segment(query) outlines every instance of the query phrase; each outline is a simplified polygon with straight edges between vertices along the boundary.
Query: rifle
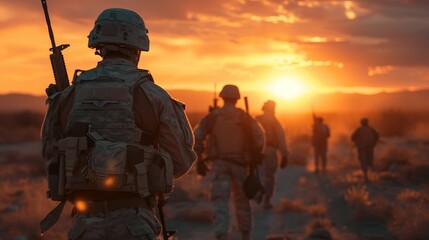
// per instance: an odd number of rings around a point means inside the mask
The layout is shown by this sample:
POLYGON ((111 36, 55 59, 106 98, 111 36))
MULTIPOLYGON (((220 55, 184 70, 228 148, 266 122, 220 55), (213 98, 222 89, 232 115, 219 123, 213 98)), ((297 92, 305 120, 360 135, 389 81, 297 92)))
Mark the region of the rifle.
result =
POLYGON ((166 201, 165 200, 163 196, 159 196, 158 202, 157 204, 160 221, 162 228, 162 232, 163 240, 167 240, 177 232, 174 230, 167 230, 166 225, 165 218, 164 214, 163 207, 164 206, 166 201))
POLYGON ((62 91, 70 85, 69 81, 62 51, 71 45, 67 44, 63 44, 57 47, 56 45, 52 28, 48 11, 46 0, 41 0, 44 12, 50 38, 52 46, 49 50, 53 53, 49 55, 52 67, 55 80, 56 88, 57 90, 62 91))
POLYGON ((256 149, 254 143, 252 131, 253 131, 252 126, 252 121, 250 116, 248 102, 248 98, 244 97, 246 113, 247 113, 246 134, 248 145, 249 152, 250 156, 249 167, 249 172, 247 177, 243 185, 244 191, 248 199, 254 198, 259 204, 262 200, 262 195, 264 194, 265 190, 260 181, 259 176, 257 165, 260 161, 262 157, 260 153, 255 151, 256 149))
POLYGON ((216 89, 216 82, 214 85, 214 93, 213 102, 213 106, 209 106, 209 112, 211 112, 216 109, 218 108, 218 101, 216 89))

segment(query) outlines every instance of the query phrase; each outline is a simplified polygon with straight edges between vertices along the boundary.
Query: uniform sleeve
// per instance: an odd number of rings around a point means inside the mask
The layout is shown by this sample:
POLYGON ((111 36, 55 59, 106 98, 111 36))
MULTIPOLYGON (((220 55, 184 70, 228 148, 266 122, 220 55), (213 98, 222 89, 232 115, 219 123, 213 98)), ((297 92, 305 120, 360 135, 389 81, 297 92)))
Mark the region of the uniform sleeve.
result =
POLYGON ((282 156, 286 156, 289 154, 287 149, 286 140, 285 134, 283 129, 280 123, 276 120, 275 123, 277 140, 278 140, 278 147, 282 154, 282 156))
POLYGON ((205 148, 205 144, 206 136, 208 135, 207 130, 207 118, 203 118, 199 124, 196 127, 194 132, 195 136, 195 146, 194 148, 197 154, 201 154, 204 152, 205 148))
POLYGON ((162 89, 151 82, 141 85, 151 102, 159 121, 159 127, 157 135, 157 138, 161 148, 170 154, 174 167, 173 172, 176 179, 188 172, 196 158, 196 154, 193 150, 194 138, 190 124, 184 110, 184 104, 174 100, 162 89))

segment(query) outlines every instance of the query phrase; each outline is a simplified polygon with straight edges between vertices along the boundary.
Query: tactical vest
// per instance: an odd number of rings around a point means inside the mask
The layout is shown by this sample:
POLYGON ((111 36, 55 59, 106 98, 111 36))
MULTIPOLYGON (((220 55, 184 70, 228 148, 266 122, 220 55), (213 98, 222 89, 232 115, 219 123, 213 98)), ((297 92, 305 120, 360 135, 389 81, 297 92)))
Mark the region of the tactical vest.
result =
POLYGON ((273 116, 262 115, 255 118, 261 124, 265 131, 266 145, 271 147, 278 148, 279 146, 279 142, 277 132, 276 123, 277 125, 276 120, 273 116))
POLYGON ((73 106, 68 117, 68 122, 66 130, 66 137, 57 141, 58 152, 54 161, 57 161, 59 171, 49 175, 49 189, 52 200, 62 200, 75 190, 95 190, 138 193, 142 197, 147 197, 154 193, 170 193, 173 186, 173 165, 168 153, 158 149, 153 145, 140 145, 142 131, 136 126, 133 109, 134 90, 143 82, 149 80, 148 72, 140 71, 118 77, 107 74, 101 74, 96 69, 84 73, 74 81, 75 90, 73 106))
POLYGON ((356 145, 359 147, 371 147, 375 146, 377 140, 376 138, 376 134, 373 129, 368 126, 363 126, 359 128, 357 137, 356 141, 356 145))
POLYGON ((208 131, 210 135, 207 145, 207 151, 209 158, 216 159, 214 158, 233 157, 242 158, 246 149, 246 144, 244 128, 245 128, 244 124, 245 113, 240 110, 232 111, 225 111, 225 109, 219 109, 217 113, 212 114, 208 119, 208 131))

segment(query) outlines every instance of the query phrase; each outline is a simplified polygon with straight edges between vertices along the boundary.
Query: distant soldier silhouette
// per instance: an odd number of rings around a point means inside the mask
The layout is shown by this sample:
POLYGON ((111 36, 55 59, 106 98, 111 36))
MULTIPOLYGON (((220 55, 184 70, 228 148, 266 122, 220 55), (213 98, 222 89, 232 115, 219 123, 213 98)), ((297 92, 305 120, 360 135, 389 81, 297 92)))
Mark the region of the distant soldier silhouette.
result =
POLYGON ((379 139, 379 133, 373 128, 369 124, 369 120, 366 118, 362 118, 360 121, 361 126, 356 129, 352 134, 351 139, 355 145, 357 149, 358 154, 358 158, 361 164, 361 167, 365 177, 365 181, 368 181, 368 177, 367 173, 369 169, 373 170, 374 149, 379 139))
POLYGON ((262 152, 264 145, 264 135, 263 130, 254 119, 249 116, 242 110, 236 107, 236 103, 240 99, 240 95, 238 87, 233 85, 225 85, 219 95, 224 100, 224 105, 220 108, 215 109, 201 120, 195 131, 195 138, 196 142, 195 149, 198 155, 197 167, 197 171, 200 175, 205 176, 208 170, 204 162, 203 153, 205 153, 208 159, 213 160, 212 169, 212 176, 211 201, 213 201, 215 233, 216 239, 220 239, 224 240, 228 239, 228 234, 230 218, 229 209, 229 200, 231 192, 233 202, 234 202, 238 228, 241 231, 242 239, 246 240, 250 239, 250 233, 252 224, 250 203, 243 190, 243 184, 247 175, 247 167, 249 163, 247 142, 246 136, 250 136, 245 131, 251 131, 252 142, 257 151, 262 152))
POLYGON ((314 148, 315 169, 315 173, 319 173, 319 163, 321 159, 321 161, 322 169, 324 174, 326 171, 327 162, 328 140, 330 136, 330 130, 327 124, 324 123, 324 119, 321 117, 315 117, 315 121, 313 125, 312 143, 314 148))
POLYGON ((172 99, 165 90, 155 84, 149 71, 136 68, 142 51, 149 51, 149 40, 143 19, 135 12, 125 9, 113 8, 105 10, 99 15, 89 36, 88 47, 96 49, 96 53, 103 58, 96 68, 76 74, 72 85, 61 92, 54 93, 47 98, 50 104, 43 127, 43 154, 47 161, 49 192, 51 199, 63 201, 56 210, 50 213, 42 224, 42 229, 49 228, 59 215, 66 200, 74 205, 72 226, 68 234, 68 239, 146 239, 155 240, 162 229, 155 213, 155 208, 160 200, 168 196, 173 188, 173 179, 184 175, 190 168, 197 156, 192 150, 194 141, 192 131, 184 111, 184 105, 172 99))
POLYGON ((263 155, 263 159, 262 163, 264 168, 264 183, 265 188, 264 203, 264 209, 272 208, 271 198, 273 194, 275 183, 275 174, 277 170, 278 164, 278 151, 282 152, 281 153, 281 157, 280 166, 282 169, 286 167, 288 163, 288 151, 286 146, 285 135, 283 129, 281 125, 278 121, 275 116, 275 105, 276 105, 274 101, 268 100, 270 101, 265 102, 262 108, 263 114, 255 117, 255 118, 263 127, 265 131, 266 147, 263 155))

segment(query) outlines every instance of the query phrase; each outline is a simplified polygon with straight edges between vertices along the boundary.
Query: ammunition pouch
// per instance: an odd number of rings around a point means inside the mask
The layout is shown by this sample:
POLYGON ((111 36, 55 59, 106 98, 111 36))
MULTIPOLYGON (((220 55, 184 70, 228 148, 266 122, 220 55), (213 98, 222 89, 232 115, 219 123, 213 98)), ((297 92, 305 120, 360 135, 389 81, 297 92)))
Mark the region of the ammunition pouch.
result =
POLYGON ((48 178, 49 192, 48 197, 54 200, 62 200, 74 190, 91 190, 114 191, 138 193, 143 198, 147 197, 153 194, 158 194, 171 193, 173 186, 173 166, 170 156, 164 151, 155 149, 153 146, 145 146, 137 144, 128 144, 124 142, 114 142, 104 139, 97 134, 90 131, 89 137, 68 137, 58 141, 58 154, 48 162, 48 178))

